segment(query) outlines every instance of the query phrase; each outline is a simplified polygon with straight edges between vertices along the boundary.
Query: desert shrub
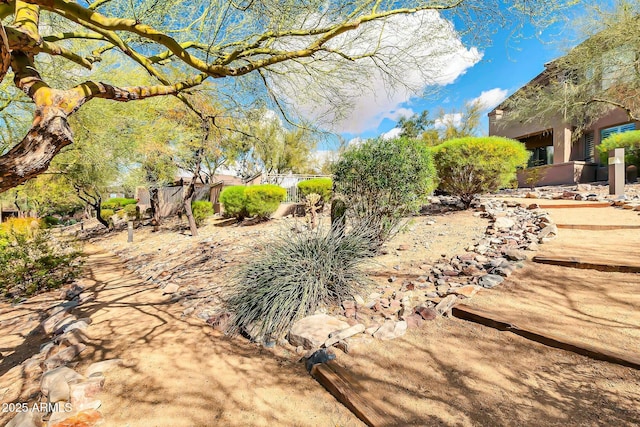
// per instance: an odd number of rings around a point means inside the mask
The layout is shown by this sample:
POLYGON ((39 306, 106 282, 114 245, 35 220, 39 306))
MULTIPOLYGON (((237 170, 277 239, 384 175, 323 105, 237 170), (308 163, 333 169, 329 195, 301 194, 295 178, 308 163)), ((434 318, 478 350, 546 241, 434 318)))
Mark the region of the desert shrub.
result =
POLYGON ((42 218, 42 222, 45 227, 48 228, 56 226, 60 224, 60 220, 57 218, 53 216, 46 216, 42 218))
POLYGON ((31 226, 28 230, 21 226, 11 226, 7 227, 3 223, 0 247, 0 288, 4 296, 15 300, 22 297, 31 295, 42 290, 53 289, 73 280, 79 274, 79 264, 75 261, 79 253, 67 243, 58 241, 46 230, 39 229, 37 225, 31 226))
POLYGON ((337 194, 344 196, 348 211, 348 215, 357 221, 365 221, 377 229, 377 239, 380 244, 389 238, 404 216, 415 213, 426 201, 426 197, 435 189, 435 170, 430 152, 421 142, 402 138, 397 139, 377 139, 369 140, 344 152, 341 158, 333 165, 334 187, 337 194))
POLYGON ((331 178, 316 178, 298 182, 297 187, 301 196, 305 197, 310 194, 314 193, 318 194, 322 197, 322 201, 325 203, 331 199, 333 182, 332 182, 331 178))
POLYGON ((617 148, 625 148, 625 165, 634 165, 640 168, 640 130, 635 131, 631 131, 613 134, 602 141, 597 147, 600 157, 601 164, 607 164, 608 155, 608 151, 617 148))
POLYGON ((110 221, 111 217, 115 214, 115 211, 111 209, 101 209, 101 213, 100 214, 101 218, 105 220, 106 221, 110 221))
POLYGON ((500 137, 469 137, 450 140, 433 148, 434 158, 440 182, 440 189, 455 196, 459 196, 464 204, 468 207, 477 194, 494 191, 500 188, 508 187, 514 178, 518 167, 525 167, 530 154, 525 148, 524 144, 518 141, 500 137))
POLYGON ((248 216, 245 206, 245 195, 244 195, 246 187, 238 185, 240 186, 230 186, 223 189, 220 195, 219 199, 223 206, 225 216, 235 217, 241 220, 248 216))
POLYGON ((191 205, 193 216, 197 226, 200 227, 203 223, 205 219, 213 215, 213 206, 211 202, 205 201, 194 201, 191 205))
POLYGON ((226 308, 232 313, 230 332, 248 330, 255 336, 279 337, 286 333, 293 322, 312 313, 320 307, 336 304, 356 294, 362 293, 370 283, 362 268, 366 260, 375 254, 371 245, 372 237, 371 227, 359 227, 347 233, 340 227, 321 228, 305 233, 288 232, 265 245, 268 249, 244 263, 231 282, 225 301, 226 308))
POLYGON ((139 220, 140 218, 140 213, 137 204, 127 204, 122 210, 126 215, 128 219, 134 219, 139 220))
POLYGON ((101 204, 102 209, 110 209, 114 210, 114 211, 129 205, 133 205, 137 204, 137 199, 121 198, 112 198, 105 201, 101 204))
POLYGON ((267 218, 278 209, 280 203, 286 199, 286 190, 279 186, 272 184, 262 184, 247 187, 244 192, 245 205, 246 211, 249 216, 257 216, 263 218, 267 218))

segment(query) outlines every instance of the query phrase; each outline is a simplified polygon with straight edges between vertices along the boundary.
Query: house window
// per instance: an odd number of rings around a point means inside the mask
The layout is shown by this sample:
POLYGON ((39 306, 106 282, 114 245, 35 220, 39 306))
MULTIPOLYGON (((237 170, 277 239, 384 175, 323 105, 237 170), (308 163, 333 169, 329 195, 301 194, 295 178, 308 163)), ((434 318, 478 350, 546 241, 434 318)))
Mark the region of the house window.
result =
POLYGON ((554 163, 553 162, 554 146, 542 146, 544 147, 539 147, 528 150, 532 153, 528 162, 528 167, 542 166, 554 163))
POLYGON ((589 132, 585 134, 585 162, 594 162, 595 160, 595 145, 594 141, 595 137, 594 132, 589 132))
POLYGON ((613 134, 627 132, 627 131, 631 131, 636 129, 636 127, 635 123, 627 123, 629 124, 625 124, 604 129, 601 130, 601 141, 602 141, 608 137, 613 134))

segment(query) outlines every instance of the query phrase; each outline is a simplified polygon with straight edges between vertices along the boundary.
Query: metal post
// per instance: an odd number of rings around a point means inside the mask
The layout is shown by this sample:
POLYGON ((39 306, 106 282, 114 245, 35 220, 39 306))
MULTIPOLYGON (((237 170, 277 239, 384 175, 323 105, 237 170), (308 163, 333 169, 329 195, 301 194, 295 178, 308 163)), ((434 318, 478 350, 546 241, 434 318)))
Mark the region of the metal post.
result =
POLYGON ((133 220, 129 220, 128 223, 128 243, 132 243, 133 241, 133 220))
POLYGON ((625 175, 624 148, 617 148, 609 151, 608 167, 609 177, 609 195, 624 196, 625 175))

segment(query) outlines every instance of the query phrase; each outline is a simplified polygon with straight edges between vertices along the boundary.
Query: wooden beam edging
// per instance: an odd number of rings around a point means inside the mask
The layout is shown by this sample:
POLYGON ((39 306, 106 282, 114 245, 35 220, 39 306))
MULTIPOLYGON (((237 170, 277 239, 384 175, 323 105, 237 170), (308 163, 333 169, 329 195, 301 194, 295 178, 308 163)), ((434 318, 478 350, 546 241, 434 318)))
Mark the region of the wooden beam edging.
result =
POLYGON ((604 225, 582 224, 555 224, 560 229, 569 229, 586 230, 603 231, 610 230, 633 229, 640 229, 640 225, 604 225))
MULTIPOLYGON (((579 208, 601 208, 613 206, 609 203, 568 203, 566 204, 538 204, 538 207, 542 209, 558 209, 579 208)), ((535 200, 534 198, 530 200, 535 200)), ((531 202, 534 203, 536 202, 531 202)))
POLYGON ((346 407, 369 427, 378 427, 394 425, 380 413, 381 411, 374 408, 359 394, 362 389, 347 371, 333 360, 323 363, 315 364, 311 370, 311 375, 323 386, 341 403, 346 407))
POLYGON ((581 269, 591 269, 606 272, 635 273, 640 273, 640 265, 625 265, 604 263, 586 262, 574 257, 534 256, 531 260, 536 263, 560 266, 581 269))
POLYGON ((537 331, 530 327, 526 328, 521 328, 504 319, 499 315, 495 313, 491 313, 484 310, 463 305, 453 306, 452 315, 457 318, 477 323, 503 331, 508 331, 527 339, 552 347, 572 352, 598 360, 604 361, 640 370, 640 358, 624 355, 599 347, 575 341, 564 337, 560 337, 548 332, 537 331))

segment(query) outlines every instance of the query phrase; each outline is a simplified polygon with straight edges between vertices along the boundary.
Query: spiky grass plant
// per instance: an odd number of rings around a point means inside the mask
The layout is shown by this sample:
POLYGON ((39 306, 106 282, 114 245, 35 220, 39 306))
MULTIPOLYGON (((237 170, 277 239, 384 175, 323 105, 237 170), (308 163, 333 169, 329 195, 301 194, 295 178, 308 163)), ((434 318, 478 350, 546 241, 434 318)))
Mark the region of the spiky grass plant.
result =
POLYGON ((280 337, 287 332, 293 322, 312 313, 321 307, 336 304, 360 292, 369 285, 370 281, 362 269, 366 261, 375 254, 376 230, 363 224, 347 232, 339 225, 328 229, 321 227, 315 230, 301 233, 289 232, 281 234, 275 242, 269 243, 264 251, 248 262, 238 271, 226 301, 227 309, 233 313, 229 332, 250 331, 253 336, 263 336, 280 337))

